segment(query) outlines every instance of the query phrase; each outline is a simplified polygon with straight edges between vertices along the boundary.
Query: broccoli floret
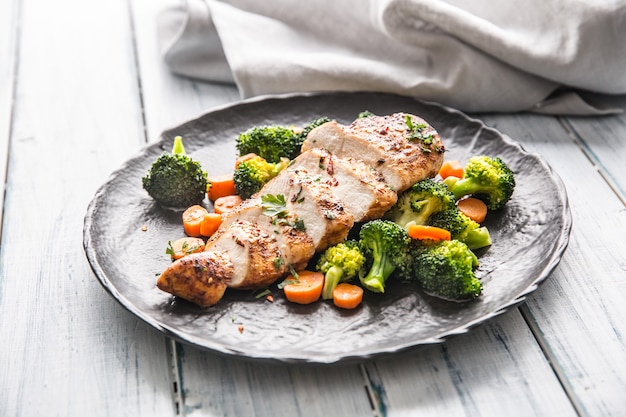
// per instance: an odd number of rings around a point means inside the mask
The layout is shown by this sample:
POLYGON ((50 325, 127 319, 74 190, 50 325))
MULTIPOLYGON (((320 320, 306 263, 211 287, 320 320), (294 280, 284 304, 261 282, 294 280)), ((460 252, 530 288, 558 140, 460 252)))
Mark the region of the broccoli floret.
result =
POLYGON ((316 269, 325 274, 325 279, 322 294, 322 299, 333 299, 333 291, 339 283, 348 281, 355 277, 365 262, 365 257, 358 242, 354 240, 347 240, 347 241, 339 243, 326 249, 316 264, 316 269))
POLYGON ((357 115, 357 119, 360 119, 369 117, 376 116, 375 114, 368 110, 364 110, 357 115))
POLYGON ((470 158, 464 168, 464 174, 462 178, 454 183, 450 189, 457 199, 467 195, 472 195, 483 200, 491 210, 496 210, 504 206, 512 196, 515 186, 514 173, 503 160, 498 157, 494 158, 482 155, 470 158))
POLYGON ((448 230, 451 234, 451 238, 465 243, 469 248, 473 250, 489 246, 492 242, 489 231, 486 226, 482 226, 468 217, 455 206, 449 209, 441 211, 432 215, 429 220, 428 224, 448 230))
POLYGON ((299 138, 300 136, 301 144, 305 140, 309 132, 315 128, 324 124, 332 120, 326 116, 322 116, 313 120, 303 128, 301 132, 298 133, 299 138))
POLYGON ((475 254, 463 243, 457 240, 444 241, 433 243, 412 245, 411 256, 413 262, 414 280, 418 282, 427 293, 447 300, 462 301, 474 299, 482 293, 482 283, 475 275, 474 270, 478 265, 478 260, 475 254))
POLYGON ((407 232, 404 228, 393 222, 386 220, 377 219, 366 223, 361 227, 359 234, 359 242, 366 255, 372 261, 368 271, 361 270, 359 276, 361 284, 367 289, 373 292, 383 293, 385 288, 385 282, 398 266, 405 262, 405 255, 409 245, 410 238, 407 232))
POLYGON ((205 196, 207 185, 207 173, 202 168, 199 162, 193 160, 186 154, 181 137, 177 136, 174 140, 174 145, 171 153, 165 153, 158 157, 142 180, 143 187, 153 199, 163 206, 177 208, 182 208, 201 203, 205 196))
POLYGON ((238 164, 233 175, 234 183, 236 192, 241 198, 246 199, 250 197, 261 189, 268 181, 274 177, 289 164, 290 160, 287 158, 283 158, 277 163, 270 163, 263 158, 257 155, 238 164))
POLYGON ((400 194, 397 202, 385 215, 385 219, 390 220, 407 229, 410 224, 415 224, 422 225, 427 224, 429 217, 433 214, 441 211, 450 209, 455 206, 455 197, 442 182, 437 181, 430 179, 426 179, 416 183, 410 188, 400 194))
POLYGON ((241 156, 249 153, 253 153, 262 157, 271 163, 278 163, 282 157, 293 159, 300 153, 301 147, 303 141, 302 137, 291 128, 280 126, 257 126, 249 129, 239 135, 236 139, 236 148, 241 156))

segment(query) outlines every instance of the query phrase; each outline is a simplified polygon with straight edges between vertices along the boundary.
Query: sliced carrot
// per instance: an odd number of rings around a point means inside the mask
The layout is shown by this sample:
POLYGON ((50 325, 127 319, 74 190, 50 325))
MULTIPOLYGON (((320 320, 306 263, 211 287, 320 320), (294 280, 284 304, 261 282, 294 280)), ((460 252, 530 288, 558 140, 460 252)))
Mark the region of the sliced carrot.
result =
POLYGON ((253 153, 249 153, 238 157, 235 162, 235 167, 234 165, 235 170, 237 169, 240 163, 254 158, 257 157, 257 154, 253 153))
POLYGON ((201 236, 208 237, 212 236, 217 230, 220 226, 222 222, 222 218, 221 214, 217 213, 207 213, 204 217, 200 227, 201 236))
POLYGON ((224 196, 217 198, 214 202, 214 212, 219 214, 223 214, 233 210, 236 207, 242 202, 242 198, 237 195, 227 195, 229 196, 224 196))
POLYGON ((204 250, 205 244, 204 240, 200 238, 192 237, 185 237, 176 240, 172 242, 170 241, 168 245, 167 253, 171 255, 172 260, 176 260, 181 258, 192 253, 200 252, 204 250))
POLYGON ((412 224, 408 228, 408 234, 411 238, 415 239, 424 240, 451 240, 451 235, 449 231, 442 228, 432 226, 412 224))
POLYGON ((184 230, 187 235, 193 237, 198 237, 202 236, 200 230, 204 217, 208 214, 208 210, 202 206, 198 205, 193 205, 188 208, 183 212, 182 219, 184 230))
POLYGON ((208 178, 207 192, 209 200, 214 201, 218 198, 224 196, 237 194, 236 193, 233 176, 231 172, 231 174, 227 174, 212 176, 208 178))
POLYGON ((298 272, 298 278, 294 278, 293 275, 289 275, 285 280, 291 282, 283 287, 284 294, 289 301, 300 304, 310 304, 316 301, 320 298, 322 292, 324 281, 324 274, 317 272, 305 270, 298 272))
POLYGON ((473 197, 469 197, 459 200, 457 203, 458 209, 471 219, 478 223, 482 223, 485 219, 487 214, 488 209, 486 204, 481 200, 477 198, 473 197))
POLYGON ((333 301, 335 306, 340 308, 347 309, 353 309, 359 306, 362 301, 363 297, 363 289, 357 285, 346 283, 339 283, 333 291, 333 301))
POLYGON ((462 178, 464 173, 464 168, 461 163, 457 160, 447 160, 449 161, 444 161, 439 171, 439 175, 444 179, 450 176, 456 177, 458 178, 462 178))

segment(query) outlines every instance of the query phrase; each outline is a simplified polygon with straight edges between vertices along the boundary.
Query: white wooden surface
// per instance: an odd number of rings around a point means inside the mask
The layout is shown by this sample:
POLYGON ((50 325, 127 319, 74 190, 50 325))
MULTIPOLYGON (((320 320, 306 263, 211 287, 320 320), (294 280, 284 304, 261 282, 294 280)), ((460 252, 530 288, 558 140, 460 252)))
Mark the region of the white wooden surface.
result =
MULTIPOLYGON (((7 171, 0 258, 0 416, 325 416, 624 416, 626 384, 625 320, 626 276, 626 183, 622 174, 626 152, 626 115, 597 118, 559 118, 531 115, 480 115, 481 119, 520 141, 527 150, 541 153, 563 179, 568 189, 574 222, 570 245, 560 265, 528 302, 463 336, 397 356, 341 366, 297 366, 260 364, 221 356, 173 342, 124 311, 100 286, 90 270, 82 249, 82 218, 93 193, 115 168, 159 133, 218 105, 239 99, 234 86, 204 84, 172 76, 160 61, 155 34, 155 15, 176 0, 112 0, 108 2, 9 0, 0 3, 0 180, 7 171)), ((626 109, 626 97, 611 98, 611 102, 626 109)))

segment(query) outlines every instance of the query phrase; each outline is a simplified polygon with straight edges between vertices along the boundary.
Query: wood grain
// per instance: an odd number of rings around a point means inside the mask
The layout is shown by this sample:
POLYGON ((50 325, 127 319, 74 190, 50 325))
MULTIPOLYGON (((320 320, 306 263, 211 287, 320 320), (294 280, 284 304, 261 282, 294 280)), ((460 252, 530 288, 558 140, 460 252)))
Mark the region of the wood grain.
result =
MULTIPOLYGON (((622 334, 626 334, 626 305, 623 301, 626 296, 624 255, 626 251, 626 220, 624 206, 587 157, 574 142, 571 135, 563 135, 563 127, 558 121, 548 118, 525 115, 512 115, 486 118, 488 122, 521 141, 527 150, 542 154, 563 180, 568 191, 574 224, 569 246, 558 268, 539 290, 531 296, 523 310, 528 321, 580 415, 622 416, 625 403, 623 391, 626 381, 626 348, 622 334)), ((620 116, 598 119, 578 119, 575 123, 578 135, 586 142, 592 143, 603 160, 608 151, 599 142, 598 123, 616 126, 622 124, 620 116)), ((606 166, 618 167, 608 162, 606 166)))
POLYGON ((612 107, 622 109, 623 113, 619 115, 609 116, 599 118, 577 117, 564 118, 564 123, 583 150, 621 199, 626 206, 626 177, 623 172, 626 162, 626 98, 622 96, 600 96, 598 97, 612 107))
MULTIPOLYGON (((3 211, 4 195, 9 147, 10 128, 12 117, 12 106, 14 89, 17 39, 18 35, 18 22, 19 10, 18 0, 13 1, 4 1, 0 3, 0 216, 3 211)), ((0 220, 0 237, 2 233, 2 223, 0 220)))
POLYGON ((156 416, 173 414, 164 337, 138 321, 119 306, 105 292, 91 272, 82 248, 82 221, 87 205, 97 188, 120 163, 138 150, 144 139, 127 4, 123 0, 99 3, 68 0, 55 2, 33 0, 21 2, 20 42, 17 49, 18 68, 11 140, 10 170, 7 183, 0 263, 0 332, 3 341, 0 358, 0 414, 8 416, 25 415, 156 416))

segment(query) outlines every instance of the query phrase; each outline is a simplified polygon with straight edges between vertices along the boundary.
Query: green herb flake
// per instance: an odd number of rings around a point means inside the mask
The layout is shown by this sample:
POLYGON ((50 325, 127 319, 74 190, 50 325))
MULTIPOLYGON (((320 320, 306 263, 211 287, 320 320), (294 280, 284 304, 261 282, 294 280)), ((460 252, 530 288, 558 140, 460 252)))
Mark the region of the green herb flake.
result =
POLYGON ((281 194, 275 195, 270 194, 266 194, 261 196, 261 201, 263 209, 263 214, 264 214, 270 217, 285 217, 288 212, 286 206, 285 196, 281 194))

